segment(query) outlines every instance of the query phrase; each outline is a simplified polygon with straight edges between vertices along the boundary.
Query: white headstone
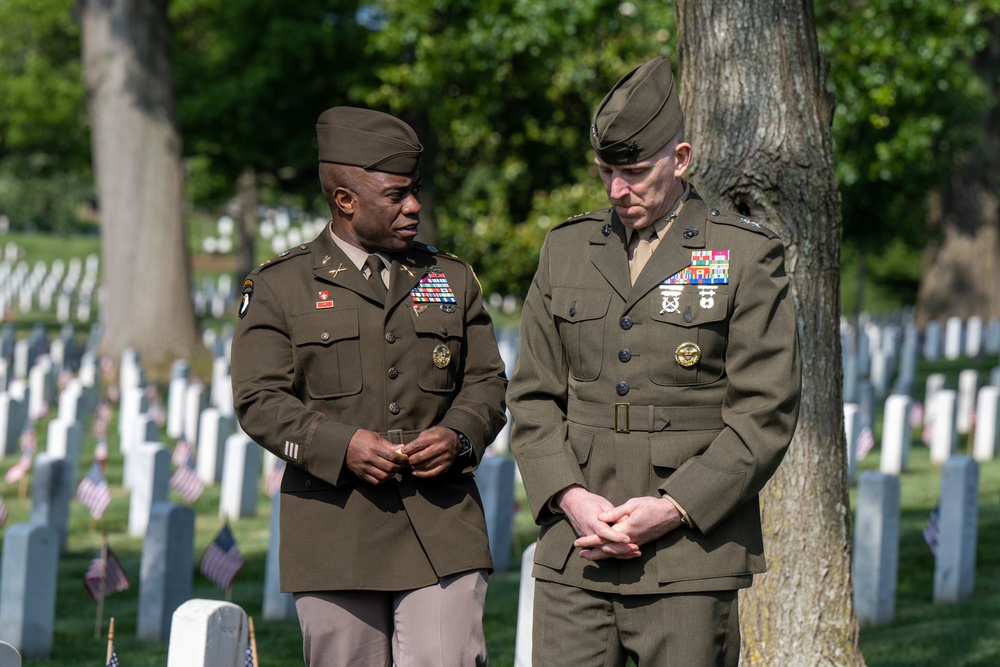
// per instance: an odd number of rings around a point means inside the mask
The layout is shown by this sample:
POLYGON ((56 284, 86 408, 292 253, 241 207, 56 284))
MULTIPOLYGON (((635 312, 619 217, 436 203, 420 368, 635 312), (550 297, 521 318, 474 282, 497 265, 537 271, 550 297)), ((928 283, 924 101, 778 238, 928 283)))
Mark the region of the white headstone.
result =
POLYGON ((240 607, 231 603, 201 599, 193 599, 182 604, 173 614, 168 653, 167 667, 244 667, 248 635, 248 623, 246 615, 240 607))
POLYGON ((532 543, 524 551, 521 558, 521 569, 516 627, 515 650, 515 667, 532 667, 532 640, 534 585, 535 581, 532 575, 536 543, 532 543))
POLYGON ((70 502, 75 494, 75 479, 70 473, 70 464, 65 458, 53 456, 46 452, 37 455, 33 465, 31 522, 47 525, 54 530, 58 539, 60 553, 65 551, 68 531, 69 509, 70 502))
POLYGON ((265 577, 262 610, 263 618, 269 620, 277 620, 296 617, 296 611, 293 597, 291 593, 282 592, 280 586, 280 563, 279 559, 280 549, 280 492, 276 492, 272 497, 271 504, 270 529, 268 547, 265 563, 265 577))
POLYGON ((863 426, 860 410, 858 405, 854 403, 845 403, 843 407, 845 431, 846 450, 846 457, 848 469, 848 480, 850 485, 855 486, 857 479, 857 440, 863 426))
POLYGON ((909 396, 898 394, 893 394, 886 400, 884 413, 880 463, 880 471, 887 474, 898 475, 907 469, 908 464, 911 434, 909 415, 912 402, 909 396))
POLYGON ((956 410, 956 431, 960 434, 966 434, 970 432, 979 384, 978 372, 974 369, 965 369, 959 373, 957 405, 956 410))
POLYGON ((945 348, 944 355, 947 360, 956 360, 962 356, 963 352, 963 343, 962 339, 963 333, 963 324, 961 318, 954 316, 947 319, 945 327, 945 348))
POLYGON ((66 386, 59 395, 57 409, 57 417, 69 421, 83 420, 84 414, 82 409, 83 403, 83 386, 78 378, 72 378, 67 382, 66 386))
POLYGON ((977 316, 971 316, 966 322, 965 349, 966 356, 973 358, 978 358, 982 349, 983 339, 983 324, 981 319, 977 316))
POLYGON ((129 507, 129 536, 138 537, 145 534, 149 523, 151 509, 155 502, 167 502, 169 490, 170 464, 170 454, 161 443, 147 442, 136 447, 130 456, 133 460, 132 467, 133 479, 129 507))
POLYGON ((183 430, 185 411, 185 400, 188 383, 187 377, 172 377, 169 384, 168 391, 167 422, 166 421, 167 435, 171 438, 179 438, 183 434, 183 430))
POLYGON ((898 476, 870 471, 861 474, 858 485, 856 519, 854 539, 854 594, 857 616, 862 627, 878 627, 890 623, 894 618, 899 551, 900 495, 900 481, 898 476))
POLYGON ((227 438, 225 446, 224 468, 220 493, 219 516, 233 520, 255 515, 258 496, 258 483, 261 468, 260 459, 261 448, 249 439, 247 435, 241 432, 237 432, 227 438))
POLYGON ((17 650, 11 645, 5 642, 0 642, 0 667, 21 667, 22 665, 21 657, 17 650))
POLYGON ((514 488, 515 464, 513 459, 502 456, 494 456, 483 459, 475 473, 475 478, 483 504, 483 509, 486 521, 490 549, 495 571, 503 572, 508 569, 512 547, 512 531, 515 508, 514 488))
POLYGON ((153 641, 166 641, 170 634, 170 622, 175 611, 192 597, 194 562, 194 537, 195 515, 191 507, 165 502, 157 502, 151 508, 148 530, 143 545, 139 589, 139 600, 137 626, 137 636, 141 639, 153 641))
POLYGON ((0 639, 16 648, 25 659, 48 659, 52 651, 58 566, 59 540, 54 530, 47 525, 35 523, 19 523, 6 528, 3 542, 2 573, 0 577, 0 639))
POLYGON ((954 456, 944 464, 942 471, 940 510, 940 529, 935 560, 934 589, 933 603, 958 603, 970 597, 973 593, 975 578, 978 508, 978 466, 974 460, 966 456, 954 456))
POLYGON ((941 339, 940 324, 936 321, 931 321, 927 323, 925 330, 923 355, 925 359, 932 361, 937 360, 941 354, 941 339))
POLYGON ((998 431, 998 415, 1000 415, 1000 387, 988 385, 980 389, 977 400, 976 421, 974 436, 973 456, 978 461, 989 461, 995 458, 1000 431, 998 431))
POLYGON ((199 444, 199 435, 198 431, 202 409, 205 407, 204 402, 204 386, 199 382, 190 382, 187 387, 185 394, 183 436, 191 447, 198 448, 199 444))
POLYGON ((227 440, 236 430, 235 416, 223 416, 217 408, 205 408, 201 414, 199 432, 199 443, 197 448, 196 467, 199 478, 207 484, 212 485, 221 482, 223 474, 225 453, 225 444, 227 440))
POLYGON ((932 409, 933 413, 932 419, 929 425, 931 429, 930 458, 933 463, 943 464, 948 460, 955 448, 957 437, 955 421, 957 394, 954 390, 942 389, 934 394, 932 409))

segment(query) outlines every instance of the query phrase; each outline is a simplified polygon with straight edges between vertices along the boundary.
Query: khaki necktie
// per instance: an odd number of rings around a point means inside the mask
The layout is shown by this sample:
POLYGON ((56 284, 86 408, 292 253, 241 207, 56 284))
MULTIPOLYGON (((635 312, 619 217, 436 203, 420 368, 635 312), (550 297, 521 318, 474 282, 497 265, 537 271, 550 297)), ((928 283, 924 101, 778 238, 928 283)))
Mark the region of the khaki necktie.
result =
POLYGON ((379 300, 384 304, 387 298, 387 288, 382 278, 381 274, 384 264, 380 258, 373 254, 368 256, 365 265, 369 271, 368 281, 379 300))
POLYGON ((655 247, 656 233, 653 225, 648 226, 637 230, 633 230, 629 245, 629 262, 630 278, 633 285, 650 257, 655 247))

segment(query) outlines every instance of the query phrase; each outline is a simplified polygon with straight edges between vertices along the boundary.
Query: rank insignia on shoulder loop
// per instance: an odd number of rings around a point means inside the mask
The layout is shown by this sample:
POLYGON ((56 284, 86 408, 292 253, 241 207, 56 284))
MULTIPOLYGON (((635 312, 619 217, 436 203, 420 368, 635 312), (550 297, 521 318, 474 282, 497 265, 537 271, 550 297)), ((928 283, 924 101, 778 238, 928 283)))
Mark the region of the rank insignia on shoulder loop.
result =
POLYGON ((248 311, 251 303, 254 286, 252 279, 246 279, 243 285, 241 300, 238 313, 240 319, 244 318, 248 311))
POLYGON ((451 353, 449 348, 444 345, 439 345, 434 348, 432 355, 432 359, 435 366, 440 369, 444 369, 449 365, 451 358, 451 353))
POLYGON ((758 221, 749 219, 745 217, 740 218, 741 223, 747 224, 757 228, 761 228, 761 225, 758 221))
POLYGON ((685 342, 678 346, 675 352, 675 360, 681 367, 689 368, 695 365, 700 361, 701 353, 700 347, 696 344, 692 342, 685 342))

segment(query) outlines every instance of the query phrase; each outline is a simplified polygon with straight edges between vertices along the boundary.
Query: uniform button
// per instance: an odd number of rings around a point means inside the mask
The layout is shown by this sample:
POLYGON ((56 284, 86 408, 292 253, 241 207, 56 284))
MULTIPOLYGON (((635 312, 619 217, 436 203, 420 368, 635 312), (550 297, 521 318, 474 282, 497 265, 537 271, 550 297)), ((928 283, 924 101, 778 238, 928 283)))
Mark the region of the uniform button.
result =
POLYGON ((312 480, 310 479, 306 479, 305 482, 305 486, 308 488, 312 486, 312 480))
POLYGON ((623 316, 620 320, 620 327, 624 330, 628 330, 632 327, 633 323, 632 319, 628 316, 623 316))
POLYGON ((627 349, 623 349, 618 352, 618 356, 619 360, 623 363, 627 363, 632 358, 631 352, 627 349))
POLYGON ((709 214, 713 216, 713 217, 718 216, 720 215, 720 211, 716 208, 712 208, 709 214))
POLYGON ((389 409, 390 413, 394 415, 398 415, 400 411, 400 406, 396 403, 394 402, 389 405, 389 409))
POLYGON ((576 313, 576 311, 575 307, 571 307, 569 311, 569 315, 572 317, 574 317, 576 313))
POLYGON ((398 377, 399 373, 397 369, 393 367, 389 369, 388 373, 388 377, 391 379, 395 379, 398 377))
POLYGON ((300 244, 299 248, 303 250, 307 249, 309 245, 305 244, 300 244))
POLYGON ((690 323, 693 319, 693 314, 689 312, 685 312, 683 316, 683 319, 685 323, 690 323))
POLYGON ((392 344, 396 341, 396 337, 395 336, 392 332, 389 332, 385 334, 385 339, 388 343, 392 344))
POLYGON ((448 335, 448 331, 447 327, 443 326, 440 329, 442 335, 446 336, 448 335))
POLYGON ((331 335, 327 332, 325 331, 321 333, 320 338, 324 341, 329 340, 330 336, 331 335))
POLYGON ((626 381, 620 381, 616 387, 616 391, 619 396, 625 396, 629 391, 629 387, 626 381))

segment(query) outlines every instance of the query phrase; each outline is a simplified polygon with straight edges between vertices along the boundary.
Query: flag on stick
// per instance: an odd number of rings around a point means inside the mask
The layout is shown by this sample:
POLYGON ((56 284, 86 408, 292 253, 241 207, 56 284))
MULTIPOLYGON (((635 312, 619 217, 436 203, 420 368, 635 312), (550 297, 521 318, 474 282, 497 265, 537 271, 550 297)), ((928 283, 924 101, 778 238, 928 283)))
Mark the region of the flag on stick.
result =
POLYGON ((243 568, 244 561, 227 522, 205 551, 200 562, 200 571, 211 581, 220 588, 228 590, 237 573, 243 568))
POLYGON ((87 507, 93 519, 100 519, 111 501, 111 495, 108 484, 101 472, 99 463, 93 462, 87 474, 79 484, 76 494, 77 498, 87 507))
POLYGON ((110 620, 108 636, 108 641, 106 659, 106 667, 119 667, 118 660, 115 652, 113 640, 114 638, 114 616, 110 620))
POLYGON ((935 507, 930 514, 927 522, 923 530, 923 536, 926 543, 933 556, 936 556, 940 530, 940 518, 939 507, 935 507))
POLYGON ((857 460, 862 460, 871 450, 874 446, 875 442, 873 431, 869 425, 865 425, 859 432, 855 444, 857 460))
POLYGON ((275 493, 279 491, 286 465, 285 460, 278 460, 265 480, 265 492, 269 497, 273 497, 275 493))
POLYGON ((252 617, 248 617, 249 631, 249 641, 246 654, 245 663, 245 667, 257 667, 258 663, 254 627, 252 617))
POLYGON ((172 463, 179 466, 187 461, 194 453, 192 449, 188 444, 184 438, 180 438, 177 442, 172 453, 172 463))
POLYGON ((198 476, 190 456, 177 469, 171 478, 169 483, 171 488, 175 489, 188 504, 192 503, 198 499, 203 491, 204 485, 198 476))
POLYGON ((106 543, 100 549, 88 568, 84 578, 85 585, 92 599, 101 600, 108 595, 123 591, 130 587, 130 582, 120 563, 106 543))
POLYGON ((9 516, 8 511, 4 502, 2 498, 0 498, 0 527, 4 526, 9 516))
POLYGON ((22 452, 20 458, 7 471, 4 478, 7 483, 12 484, 16 483, 24 479, 27 473, 32 467, 33 458, 31 452, 22 452))

